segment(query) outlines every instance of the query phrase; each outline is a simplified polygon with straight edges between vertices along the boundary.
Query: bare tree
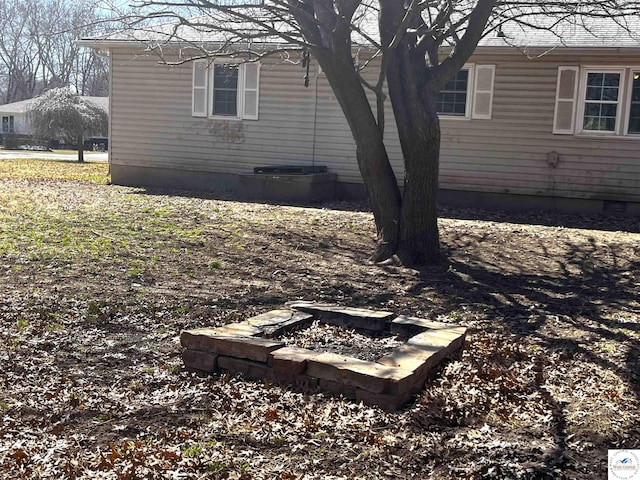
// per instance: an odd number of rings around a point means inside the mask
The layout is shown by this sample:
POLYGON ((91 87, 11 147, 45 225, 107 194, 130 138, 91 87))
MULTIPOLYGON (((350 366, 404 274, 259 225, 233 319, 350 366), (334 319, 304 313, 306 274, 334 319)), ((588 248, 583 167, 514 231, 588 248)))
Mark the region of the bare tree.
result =
POLYGON ((29 29, 28 23, 30 4, 26 3, 8 1, 0 3, 0 28, 2 28, 2 35, 0 39, 0 73, 3 78, 4 89, 3 94, 3 103, 6 103, 32 97, 37 85, 37 76, 40 65, 39 56, 29 29))
POLYGON ((78 0, 37 0, 26 2, 15 0, 5 0, 0 3, 0 93, 0 102, 5 103, 31 98, 50 88, 65 86, 73 86, 83 95, 99 96, 108 94, 108 69, 106 60, 93 51, 79 48, 74 42, 76 38, 97 33, 100 29, 109 28, 108 24, 104 24, 104 16, 89 2, 78 0))
MULTIPOLYGON (((405 264, 434 263, 440 258, 440 252, 436 202, 439 169, 440 127, 436 104, 439 91, 464 66, 483 36, 507 22, 530 27, 552 29, 565 22, 580 22, 587 17, 623 18, 638 11, 637 2, 606 0, 526 0, 520 1, 496 0, 142 0, 136 4, 141 13, 139 21, 174 19, 176 24, 164 40, 181 40, 192 48, 197 45, 200 52, 192 57, 237 56, 252 61, 280 50, 268 46, 282 41, 310 52, 321 66, 351 129, 355 142, 358 165, 371 202, 378 233, 378 247, 373 258, 380 262, 396 253, 405 264), (401 190, 390 164, 384 140, 384 116, 385 86, 387 87, 399 135, 404 161, 404 182, 401 190), (355 53, 364 43, 368 46, 369 56, 364 62, 353 61, 355 53), (377 68, 376 82, 366 81, 362 74, 363 65, 369 69, 377 68), (204 41, 195 41, 196 36, 183 37, 184 32, 202 32, 204 41), (367 95, 367 89, 375 94, 376 106, 372 108, 367 95), (541 16, 553 20, 542 24, 537 23, 541 16), (207 35, 217 41, 206 44, 207 35)), ((162 42, 149 46, 161 51, 162 42)), ((133 29, 145 30, 133 23, 133 29)))
POLYGON ((73 81, 69 83, 72 84, 80 95, 91 96, 109 96, 109 84, 108 86, 109 70, 108 59, 102 56, 94 50, 82 49, 75 59, 73 66, 73 71, 71 77, 73 81))
POLYGON ((29 20, 42 65, 42 79, 49 79, 44 89, 65 86, 73 86, 79 94, 98 96, 108 94, 106 59, 98 56, 97 52, 79 48, 75 42, 78 37, 95 33, 97 27, 105 28, 104 19, 95 13, 95 5, 81 0, 48 0, 35 12, 30 15, 29 20))
POLYGON ((57 138, 70 143, 76 142, 78 147, 78 162, 84 162, 84 140, 88 135, 105 136, 108 128, 108 116, 105 109, 74 93, 69 88, 56 88, 46 92, 32 103, 28 112, 29 120, 35 136, 48 139, 57 138))

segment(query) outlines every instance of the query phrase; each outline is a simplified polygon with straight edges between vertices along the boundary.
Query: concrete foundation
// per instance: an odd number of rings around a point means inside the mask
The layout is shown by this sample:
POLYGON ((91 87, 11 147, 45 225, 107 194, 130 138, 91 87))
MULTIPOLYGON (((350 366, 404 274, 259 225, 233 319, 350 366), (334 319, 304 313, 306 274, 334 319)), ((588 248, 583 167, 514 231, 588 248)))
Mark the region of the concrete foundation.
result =
POLYGON ((243 174, 239 176, 237 193, 241 199, 289 202, 312 203, 336 199, 336 173, 290 174, 243 174))
POLYGON ((236 191, 238 184, 238 176, 232 174, 198 171, 148 167, 116 165, 110 164, 111 180, 113 184, 126 186, 179 189, 209 191, 236 191))
MULTIPOLYGON (((340 182, 334 173, 324 173, 297 175, 246 174, 240 175, 198 171, 117 165, 111 164, 110 169, 113 183, 117 185, 212 191, 237 191, 240 197, 246 199, 293 203, 309 203, 336 200, 356 201, 367 199, 367 194, 363 184, 340 182)), ((525 195, 440 189, 438 199, 442 206, 467 207, 491 210, 516 211, 534 211, 541 210, 580 214, 602 213, 606 215, 619 215, 636 216, 640 215, 640 202, 626 201, 612 198, 590 199, 525 195)))

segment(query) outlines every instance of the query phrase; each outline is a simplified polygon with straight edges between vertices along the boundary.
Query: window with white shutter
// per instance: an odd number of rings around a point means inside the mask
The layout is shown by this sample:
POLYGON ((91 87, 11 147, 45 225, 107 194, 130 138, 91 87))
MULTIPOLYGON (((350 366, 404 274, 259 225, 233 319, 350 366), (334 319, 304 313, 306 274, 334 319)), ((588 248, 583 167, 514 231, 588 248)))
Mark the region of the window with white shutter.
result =
POLYGON ((473 68, 470 66, 464 66, 439 92, 436 105, 438 115, 441 117, 448 117, 469 118, 469 108, 471 96, 470 92, 471 90, 473 75, 473 68))
POLYGON ((553 134, 613 136, 623 136, 640 138, 640 73, 638 69, 622 66, 612 67, 572 66, 559 66, 558 70, 553 128, 553 134))
POLYGON ((241 63, 216 59, 212 62, 204 60, 197 60, 193 62, 192 94, 192 116, 199 117, 258 120, 259 92, 259 63, 241 63))

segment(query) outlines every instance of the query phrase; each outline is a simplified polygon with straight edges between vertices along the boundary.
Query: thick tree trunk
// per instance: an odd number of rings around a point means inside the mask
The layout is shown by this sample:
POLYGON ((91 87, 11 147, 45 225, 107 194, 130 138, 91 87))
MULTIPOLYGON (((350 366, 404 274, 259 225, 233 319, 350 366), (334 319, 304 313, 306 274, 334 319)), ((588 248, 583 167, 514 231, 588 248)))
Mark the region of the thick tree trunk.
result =
POLYGON ((327 55, 320 51, 315 53, 334 92, 349 125, 356 145, 356 155, 362 178, 370 199, 378 233, 378 246, 372 258, 376 261, 384 260, 390 257, 397 251, 399 234, 401 196, 396 177, 392 169, 384 143, 382 132, 377 123, 362 85, 353 68, 350 50, 346 50, 346 55, 327 55))
POLYGON ((383 44, 389 48, 385 52, 387 63, 386 73, 390 98, 396 122, 404 160, 405 173, 398 247, 397 254, 404 264, 427 264, 437 262, 440 258, 440 249, 437 219, 437 200, 440 140, 440 127, 436 107, 437 91, 426 60, 426 49, 417 43, 417 36, 409 31, 420 27, 422 21, 417 13, 413 18, 405 20, 406 11, 402 2, 387 0, 381 1, 380 28, 383 44), (401 26, 407 20, 409 24, 401 26))
POLYGON ((440 258, 440 251, 437 208, 438 175, 439 169, 440 129, 437 123, 426 123, 413 134, 409 145, 403 151, 405 162, 405 177, 401 217, 401 224, 398 251, 398 255, 404 264, 428 264, 437 262, 440 258))
POLYGON ((405 173, 398 252, 400 259, 406 264, 415 264, 436 263, 440 258, 440 249, 437 216, 437 199, 440 143, 440 127, 436 107, 437 91, 429 86, 424 57, 420 58, 404 43, 395 50, 389 53, 387 76, 390 97, 397 125, 404 159, 405 173))
POLYGON ((77 137, 78 161, 80 163, 84 163, 84 138, 81 134, 77 137))
POLYGON ((403 263, 434 263, 440 259, 439 235, 437 221, 437 200, 440 142, 440 128, 436 105, 439 90, 463 65, 472 53, 481 37, 492 11, 496 4, 496 0, 479 0, 470 15, 467 28, 461 39, 457 40, 454 52, 440 63, 438 56, 438 48, 441 42, 426 29, 419 8, 408 10, 418 5, 414 2, 401 2, 397 0, 380 0, 379 23, 382 43, 387 61, 386 71, 390 97, 398 129, 405 165, 405 176, 398 253, 403 263))

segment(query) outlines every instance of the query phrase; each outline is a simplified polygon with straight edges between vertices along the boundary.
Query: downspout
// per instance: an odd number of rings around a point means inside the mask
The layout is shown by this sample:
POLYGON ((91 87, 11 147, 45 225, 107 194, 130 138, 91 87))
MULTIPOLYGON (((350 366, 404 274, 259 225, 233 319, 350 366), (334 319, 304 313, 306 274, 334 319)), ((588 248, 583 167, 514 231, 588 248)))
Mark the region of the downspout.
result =
POLYGON ((312 155, 312 166, 315 166, 316 144, 317 119, 318 113, 318 83, 321 70, 318 64, 318 70, 315 76, 314 95, 315 96, 314 101, 314 111, 313 132, 312 155))

